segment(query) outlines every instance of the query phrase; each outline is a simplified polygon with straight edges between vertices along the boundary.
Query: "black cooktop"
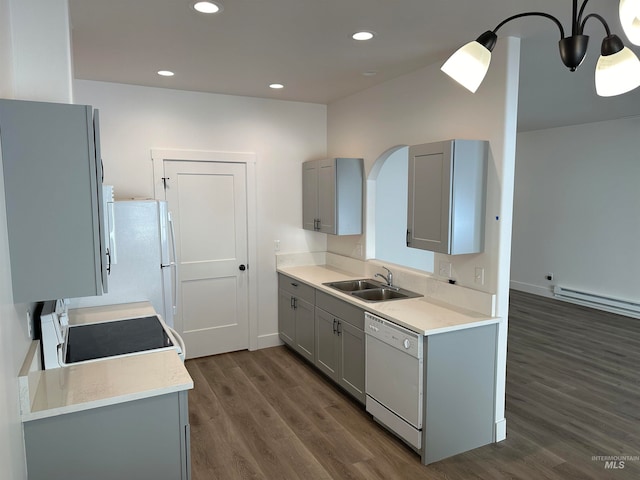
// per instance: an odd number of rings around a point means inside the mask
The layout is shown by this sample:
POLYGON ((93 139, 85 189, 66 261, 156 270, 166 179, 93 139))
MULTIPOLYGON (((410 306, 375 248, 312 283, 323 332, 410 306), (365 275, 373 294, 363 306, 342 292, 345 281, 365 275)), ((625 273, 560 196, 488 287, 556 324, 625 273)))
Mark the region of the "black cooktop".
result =
POLYGON ((99 323, 73 326, 68 328, 67 347, 65 363, 72 363, 144 351, 173 346, 172 342, 160 322, 157 316, 144 317, 99 323))

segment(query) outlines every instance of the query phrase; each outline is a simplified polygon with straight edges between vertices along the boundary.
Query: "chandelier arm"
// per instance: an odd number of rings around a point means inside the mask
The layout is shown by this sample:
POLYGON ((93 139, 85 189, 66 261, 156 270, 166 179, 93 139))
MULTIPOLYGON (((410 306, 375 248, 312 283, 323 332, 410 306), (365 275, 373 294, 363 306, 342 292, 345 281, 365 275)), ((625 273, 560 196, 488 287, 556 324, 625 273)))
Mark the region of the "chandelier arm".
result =
POLYGON ((602 16, 598 14, 593 13, 588 15, 587 15, 582 22, 580 26, 580 29, 581 33, 584 29, 584 26, 586 22, 589 18, 595 18, 599 20, 601 22, 605 29, 607 36, 611 36, 610 28, 609 27, 606 21, 602 16))
POLYGON ((514 15, 504 20, 495 27, 493 31, 496 34, 497 30, 510 21, 520 18, 524 17, 533 16, 539 16, 547 18, 553 21, 559 27, 561 39, 564 38, 565 35, 563 26, 557 18, 549 14, 542 12, 526 12, 514 15))
MULTIPOLYGON (((577 0, 574 0, 574 24, 576 28, 580 26, 579 30, 575 31, 574 29, 574 34, 581 34, 584 26, 584 22, 582 21, 582 17, 587 4, 589 0, 584 0, 582 4, 578 14, 576 15, 577 0)), ((586 22, 586 17, 585 20, 586 22)))

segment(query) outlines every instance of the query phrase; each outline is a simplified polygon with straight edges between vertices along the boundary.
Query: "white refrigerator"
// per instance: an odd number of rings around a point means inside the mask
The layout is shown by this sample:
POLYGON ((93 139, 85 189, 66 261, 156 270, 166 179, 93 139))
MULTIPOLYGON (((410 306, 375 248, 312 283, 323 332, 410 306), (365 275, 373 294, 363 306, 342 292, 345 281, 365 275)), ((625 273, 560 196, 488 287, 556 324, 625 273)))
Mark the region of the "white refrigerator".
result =
POLYGON ((173 328, 173 317, 176 307, 176 270, 173 226, 166 201, 148 200, 124 200, 106 204, 109 253, 111 261, 108 279, 108 293, 98 296, 69 299, 69 308, 76 308, 107 305, 143 301, 149 301, 169 326, 173 328))

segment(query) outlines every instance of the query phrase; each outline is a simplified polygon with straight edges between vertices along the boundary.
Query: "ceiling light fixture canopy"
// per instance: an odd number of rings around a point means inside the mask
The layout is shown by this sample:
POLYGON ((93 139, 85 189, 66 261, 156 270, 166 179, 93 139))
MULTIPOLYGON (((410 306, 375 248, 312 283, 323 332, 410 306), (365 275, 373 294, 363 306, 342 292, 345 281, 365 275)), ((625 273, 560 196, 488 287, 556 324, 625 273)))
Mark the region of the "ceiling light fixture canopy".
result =
MULTIPOLYGON (((604 27, 606 34, 601 46, 601 55, 596 66, 595 77, 596 93, 601 96, 610 96, 622 94, 640 86, 640 62, 635 54, 623 44, 622 40, 616 35, 611 34, 608 24, 602 16, 592 13, 583 17, 585 8, 589 0, 584 0, 578 10, 578 0, 573 0, 573 8, 571 36, 565 37, 564 29, 558 18, 543 12, 526 12, 511 16, 500 23, 493 29, 482 34, 474 41, 468 43, 456 51, 442 66, 441 70, 470 91, 475 92, 485 77, 490 64, 491 53, 497 41, 497 31, 508 22, 522 17, 539 16, 552 20, 560 30, 559 50, 562 61, 571 71, 575 71, 583 61, 586 55, 589 37, 583 33, 585 24, 590 18, 598 19, 604 27)), ((632 32, 637 32, 640 44, 640 0, 620 0, 620 14, 623 25, 628 24, 632 32)), ((631 42, 635 42, 630 35, 631 42)))

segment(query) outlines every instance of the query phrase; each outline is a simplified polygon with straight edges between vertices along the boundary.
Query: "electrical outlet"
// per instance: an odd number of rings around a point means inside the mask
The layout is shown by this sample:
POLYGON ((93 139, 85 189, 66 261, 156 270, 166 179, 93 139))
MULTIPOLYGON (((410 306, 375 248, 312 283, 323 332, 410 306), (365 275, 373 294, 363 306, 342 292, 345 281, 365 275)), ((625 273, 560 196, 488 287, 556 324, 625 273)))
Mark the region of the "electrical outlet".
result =
POLYGON ((552 281, 554 277, 554 274, 552 273, 548 273, 545 275, 545 279, 548 281, 552 281))
POLYGON ((274 240, 274 251, 278 252, 279 250, 280 252, 280 240, 274 240))
POLYGON ((443 277, 451 278, 451 276, 452 266, 450 262, 443 261, 439 261, 439 275, 443 277))
POLYGON ((484 285, 484 278, 485 272, 483 267, 476 267, 475 270, 475 275, 474 279, 475 283, 482 285, 484 285))

